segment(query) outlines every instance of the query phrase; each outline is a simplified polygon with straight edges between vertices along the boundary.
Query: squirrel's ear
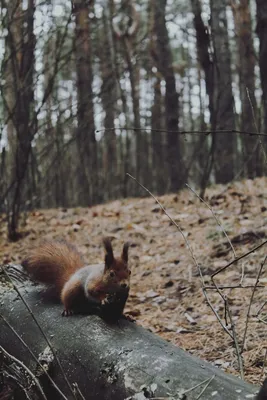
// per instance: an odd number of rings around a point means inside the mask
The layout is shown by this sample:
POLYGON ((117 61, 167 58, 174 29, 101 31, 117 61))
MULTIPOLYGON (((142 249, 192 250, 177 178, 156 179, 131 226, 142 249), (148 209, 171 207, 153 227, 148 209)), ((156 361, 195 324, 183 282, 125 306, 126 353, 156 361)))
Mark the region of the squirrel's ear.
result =
POLYGON ((111 266, 114 260, 114 256, 111 242, 109 238, 107 237, 103 239, 103 244, 106 251, 105 260, 105 265, 108 269, 111 266))
POLYGON ((121 258, 127 263, 128 261, 128 250, 130 246, 130 242, 126 242, 125 244, 124 242, 121 258))

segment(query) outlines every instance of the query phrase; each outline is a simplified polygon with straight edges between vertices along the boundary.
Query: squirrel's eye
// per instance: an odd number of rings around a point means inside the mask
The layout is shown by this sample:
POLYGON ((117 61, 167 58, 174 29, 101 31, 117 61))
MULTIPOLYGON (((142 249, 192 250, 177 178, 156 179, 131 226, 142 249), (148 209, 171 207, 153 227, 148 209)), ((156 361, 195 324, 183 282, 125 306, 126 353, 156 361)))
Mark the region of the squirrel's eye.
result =
POLYGON ((110 271, 110 275, 109 273, 110 277, 114 277, 115 275, 114 271, 110 271))

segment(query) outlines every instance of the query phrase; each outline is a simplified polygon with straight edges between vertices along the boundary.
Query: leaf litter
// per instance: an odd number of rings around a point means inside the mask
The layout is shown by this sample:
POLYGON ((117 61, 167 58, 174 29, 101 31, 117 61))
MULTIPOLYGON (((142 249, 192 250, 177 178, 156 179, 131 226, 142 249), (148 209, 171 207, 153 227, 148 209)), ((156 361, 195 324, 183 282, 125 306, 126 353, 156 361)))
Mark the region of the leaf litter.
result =
MULTIPOLYGON (((43 239, 64 238, 77 246, 87 263, 103 262, 104 253, 101 241, 103 236, 112 236, 115 252, 120 251, 123 241, 131 240, 130 258, 132 267, 131 290, 125 312, 135 318, 137 323, 192 354, 208 361, 227 372, 238 375, 238 366, 235 348, 230 337, 225 333, 204 298, 199 274, 181 234, 151 196, 146 198, 117 200, 107 204, 86 208, 63 208, 31 211, 24 219, 23 224, 24 238, 15 243, 8 243, 4 221, 5 216, 0 216, 0 263, 20 263, 28 249, 43 239)), ((189 242, 197 261, 201 267, 205 285, 212 286, 211 275, 233 259, 234 255, 223 231, 212 214, 213 211, 230 239, 238 257, 262 242, 267 234, 267 178, 258 178, 254 180, 245 180, 227 185, 214 185, 207 189, 205 200, 212 208, 212 212, 188 189, 175 194, 157 197, 169 214, 178 224, 189 242)), ((235 288, 223 289, 223 294, 227 296, 238 338, 241 344, 246 324, 247 313, 258 269, 267 251, 267 244, 214 277, 218 286, 236 286, 241 284, 250 288, 235 288)), ((255 291, 248 324, 246 345, 243 353, 245 380, 259 384, 259 379, 265 375, 264 364, 267 341, 265 318, 267 319, 266 289, 267 281, 267 264, 263 269, 259 282, 260 287, 255 291)), ((224 321, 225 307, 221 297, 216 290, 208 290, 209 297, 216 311, 224 321)))

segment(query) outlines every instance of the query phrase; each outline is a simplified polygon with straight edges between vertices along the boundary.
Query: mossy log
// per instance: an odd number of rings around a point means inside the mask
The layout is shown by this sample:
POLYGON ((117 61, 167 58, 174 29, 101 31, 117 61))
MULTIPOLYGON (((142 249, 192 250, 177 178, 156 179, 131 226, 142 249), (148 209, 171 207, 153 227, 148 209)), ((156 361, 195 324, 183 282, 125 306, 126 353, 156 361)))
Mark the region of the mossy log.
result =
MULTIPOLYGON (((258 388, 224 372, 204 361, 194 357, 134 323, 121 319, 111 324, 96 315, 75 315, 68 317, 61 317, 62 306, 53 303, 45 297, 40 287, 25 281, 20 287, 20 292, 32 311, 47 338, 50 340, 67 378, 71 385, 75 383, 75 391, 83 395, 75 394, 77 399, 82 398, 90 400, 113 400, 158 398, 191 400, 195 399, 216 400, 238 400, 253 399, 258 388)), ((47 349, 48 345, 41 331, 15 290, 9 289, 0 291, 1 316, 0 321, 0 344, 5 351, 20 360, 36 376, 39 367, 40 381, 48 400, 62 397, 42 372, 29 350, 40 360, 47 349), (19 337, 26 343, 27 347, 22 343, 19 337)), ((47 361, 47 367, 50 375, 67 399, 75 398, 68 385, 56 360, 51 356, 51 365, 47 361)), ((0 368, 3 360, 3 353, 0 359, 0 368)))

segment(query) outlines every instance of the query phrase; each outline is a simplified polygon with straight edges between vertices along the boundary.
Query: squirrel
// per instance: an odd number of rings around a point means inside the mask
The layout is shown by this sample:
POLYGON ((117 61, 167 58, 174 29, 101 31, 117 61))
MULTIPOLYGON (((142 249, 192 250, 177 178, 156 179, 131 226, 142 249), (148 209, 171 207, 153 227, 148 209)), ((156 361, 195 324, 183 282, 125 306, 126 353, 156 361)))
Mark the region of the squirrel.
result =
POLYGON ((257 395, 255 400, 267 400, 267 378, 265 378, 265 379, 258 394, 257 395))
POLYGON ((33 280, 48 285, 53 285, 63 304, 64 308, 62 315, 67 316, 72 315, 77 309, 89 307, 101 307, 105 299, 113 299, 117 300, 122 298, 124 302, 120 309, 121 313, 128 297, 131 271, 128 266, 128 256, 129 242, 124 243, 122 252, 120 257, 116 258, 114 257, 112 245, 109 238, 103 238, 103 244, 106 252, 104 263, 100 264, 86 265, 75 246, 64 240, 48 241, 43 241, 40 246, 31 250, 28 257, 22 261, 22 266, 28 273, 33 280))

